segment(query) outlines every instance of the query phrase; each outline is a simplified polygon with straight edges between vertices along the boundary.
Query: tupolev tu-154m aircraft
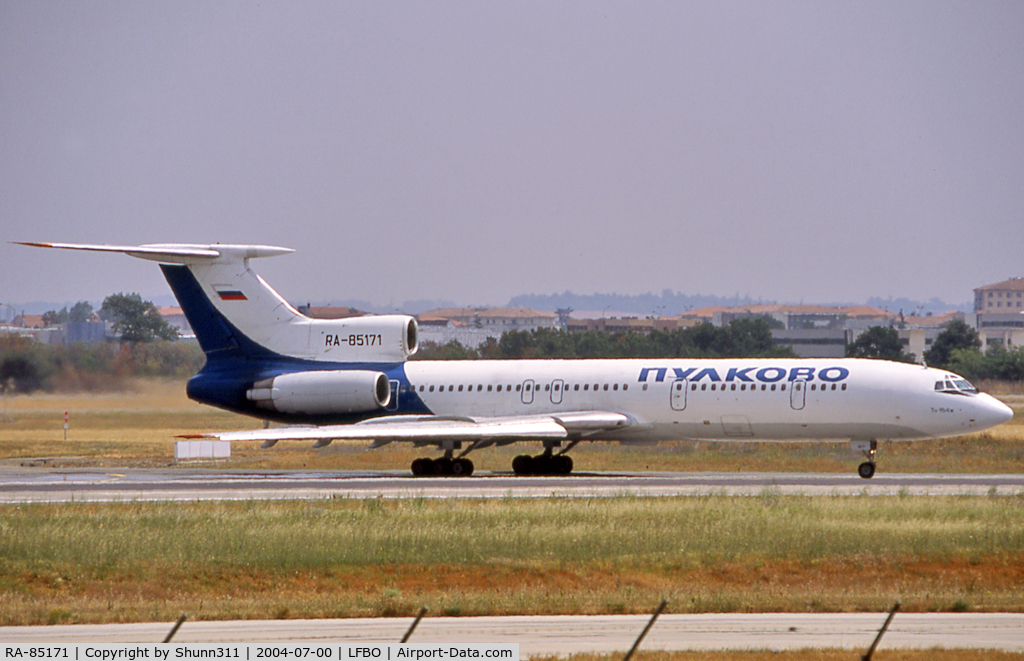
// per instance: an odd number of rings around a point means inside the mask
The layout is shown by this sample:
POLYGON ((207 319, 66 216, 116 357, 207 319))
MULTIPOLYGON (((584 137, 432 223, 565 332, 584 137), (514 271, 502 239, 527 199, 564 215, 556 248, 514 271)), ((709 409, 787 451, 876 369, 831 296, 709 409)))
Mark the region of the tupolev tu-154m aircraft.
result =
POLYGON ((250 259, 293 253, 287 248, 256 245, 159 244, 136 246, 24 243, 31 246, 121 253, 158 262, 208 360, 187 385, 187 395, 195 401, 288 426, 199 435, 233 441, 263 441, 264 448, 285 440, 308 440, 320 448, 338 439, 370 441, 373 448, 397 441, 438 448, 443 456, 417 459, 410 465, 413 475, 470 475, 474 469, 468 453, 482 448, 524 441, 542 441, 543 454, 516 456, 511 466, 518 475, 569 474, 574 464, 566 453, 583 440, 640 444, 679 439, 726 441, 775 440, 848 441, 868 458, 857 469, 863 479, 874 476, 877 439, 910 440, 953 436, 988 428, 1012 419, 1012 410, 956 374, 923 366, 862 359, 650 359, 450 361, 407 361, 417 351, 417 324, 411 316, 387 315, 328 320, 301 315, 250 268, 250 259))

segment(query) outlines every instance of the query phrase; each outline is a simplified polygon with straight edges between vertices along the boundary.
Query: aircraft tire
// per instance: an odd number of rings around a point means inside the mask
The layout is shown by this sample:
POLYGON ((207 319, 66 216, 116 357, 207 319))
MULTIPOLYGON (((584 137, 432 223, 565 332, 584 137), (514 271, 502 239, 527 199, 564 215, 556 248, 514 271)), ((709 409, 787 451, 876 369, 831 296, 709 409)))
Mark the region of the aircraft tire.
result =
POLYGON ((513 458, 512 467, 514 474, 522 476, 534 474, 535 468, 535 463, 534 458, 528 455, 520 455, 513 458))
POLYGON ((443 458, 439 458, 432 461, 433 465, 433 471, 434 475, 439 476, 449 475, 453 474, 452 468, 453 462, 451 459, 443 458))
POLYGON ((864 479, 868 479, 872 478, 875 472, 876 466, 874 462, 864 462, 859 465, 857 472, 859 476, 864 479))
POLYGON ((567 455, 558 455, 555 459, 557 469, 555 472, 560 475, 568 475, 572 472, 573 466, 573 460, 567 455))
POLYGON ((449 474, 456 477, 467 477, 471 475, 474 467, 472 462, 468 459, 462 458, 460 459, 455 459, 450 461, 450 465, 449 474))
POLYGON ((420 477, 433 474, 433 461, 428 458, 416 458, 411 465, 411 471, 414 477, 420 477))

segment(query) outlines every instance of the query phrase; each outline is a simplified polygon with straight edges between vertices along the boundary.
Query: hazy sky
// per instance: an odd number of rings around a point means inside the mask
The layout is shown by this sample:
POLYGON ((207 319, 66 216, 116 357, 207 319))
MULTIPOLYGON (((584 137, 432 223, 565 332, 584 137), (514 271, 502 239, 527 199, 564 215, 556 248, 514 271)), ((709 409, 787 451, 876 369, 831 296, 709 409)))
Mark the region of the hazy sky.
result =
POLYGON ((297 254, 253 262, 256 270, 291 301, 360 298, 383 304, 419 298, 445 298, 467 304, 503 303, 519 293, 679 291, 793 301, 862 301, 873 295, 968 301, 973 287, 1024 274, 1024 10, 1023 2, 578 2, 0 2, 0 302, 97 300, 119 290, 160 297, 169 291, 155 265, 123 256, 49 251, 10 245, 6 241, 260 243, 293 247, 297 254))

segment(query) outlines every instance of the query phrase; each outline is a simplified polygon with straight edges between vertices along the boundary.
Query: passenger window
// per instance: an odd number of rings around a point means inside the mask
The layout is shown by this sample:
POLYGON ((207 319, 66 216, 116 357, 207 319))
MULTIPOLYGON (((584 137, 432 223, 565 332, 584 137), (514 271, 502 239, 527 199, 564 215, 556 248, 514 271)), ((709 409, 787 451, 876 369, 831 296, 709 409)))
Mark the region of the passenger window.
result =
POLYGON ((434 387, 432 384, 429 388, 429 392, 434 392, 434 387))
POLYGON ((546 393, 547 392, 550 390, 550 384, 545 384, 545 385, 544 389, 546 393))
POLYGON ((786 384, 782 384, 780 387, 781 392, 786 390, 786 384))
POLYGON ((448 391, 451 392, 455 391, 454 390, 454 385, 452 385, 448 387, 448 391))
POLYGON ((521 385, 518 385, 517 383, 515 390, 517 391, 515 392, 520 392, 521 390, 521 385))
POLYGON ((707 389, 707 384, 701 384, 701 390, 704 391, 707 389))
POLYGON ((716 384, 712 383, 711 386, 711 390, 714 391, 716 390, 716 384))
POLYGON ((776 385, 774 384, 772 384, 770 389, 772 390, 770 391, 775 391, 776 389, 776 385))
POLYGON ((648 389, 648 384, 645 383, 643 386, 643 391, 647 391, 648 389))
POLYGON ((741 384, 740 386, 740 390, 743 391, 747 390, 746 389, 746 384, 741 384))
POLYGON ((845 391, 847 388, 847 384, 845 383, 844 382, 841 386, 841 390, 845 391))
POLYGON ((463 387, 464 386, 460 385, 458 387, 458 392, 463 392, 463 387))
POLYGON ((834 382, 831 386, 831 390, 833 390, 833 391, 837 389, 837 386, 834 382))
POLYGON ((730 390, 735 391, 736 389, 736 384, 732 384, 730 390))
POLYGON ((584 384, 584 391, 588 391, 589 389, 589 384, 584 384))
POLYGON ((616 391, 618 390, 618 384, 616 383, 617 384, 613 384, 613 390, 616 391))
MULTIPOLYGON (((493 390, 493 385, 489 384, 487 387, 487 391, 490 392, 494 391, 493 390)), ((500 385, 499 387, 499 392, 500 390, 500 385)))
POLYGON ((609 386, 608 384, 604 384, 604 391, 608 391, 609 390, 609 386))
POLYGON ((574 391, 579 391, 579 384, 575 384, 574 387, 574 391))
POLYGON ((628 384, 623 384, 623 391, 628 390, 628 384))
POLYGON ((697 384, 691 384, 691 391, 695 391, 697 388, 697 384))
POLYGON ((766 384, 762 384, 761 386, 761 390, 764 391, 767 389, 767 385, 766 384))

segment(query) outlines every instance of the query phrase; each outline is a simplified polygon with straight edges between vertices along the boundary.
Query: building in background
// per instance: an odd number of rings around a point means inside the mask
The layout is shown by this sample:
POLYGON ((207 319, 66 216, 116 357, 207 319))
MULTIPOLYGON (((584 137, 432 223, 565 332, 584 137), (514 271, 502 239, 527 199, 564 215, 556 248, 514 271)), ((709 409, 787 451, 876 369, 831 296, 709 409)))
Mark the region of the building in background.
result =
POLYGON ((998 283, 982 286, 974 290, 974 305, 973 318, 967 321, 978 330, 983 352, 992 347, 1010 348, 1024 346, 1024 278, 1016 277, 998 283))

